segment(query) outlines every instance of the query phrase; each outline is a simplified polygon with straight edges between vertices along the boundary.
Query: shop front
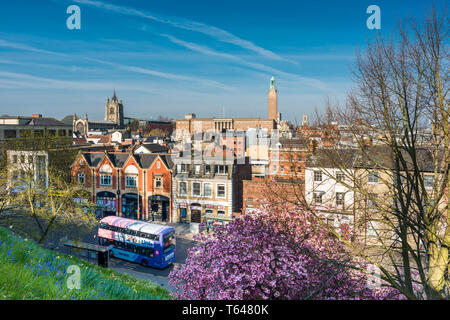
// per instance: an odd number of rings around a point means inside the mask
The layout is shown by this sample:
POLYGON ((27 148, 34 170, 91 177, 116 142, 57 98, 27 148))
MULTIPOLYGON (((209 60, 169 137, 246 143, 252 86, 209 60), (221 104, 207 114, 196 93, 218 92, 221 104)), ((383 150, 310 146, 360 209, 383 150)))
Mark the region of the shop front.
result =
POLYGON ((96 196, 96 216, 100 219, 107 216, 116 215, 117 211, 117 199, 115 194, 111 192, 104 191, 102 192, 98 192, 96 196))
POLYGON ((181 223, 188 223, 187 216, 187 204, 186 202, 182 202, 178 204, 179 218, 180 216, 179 221, 181 223))
POLYGON ((201 212, 202 208, 201 204, 197 203, 193 203, 189 205, 190 213, 190 232, 193 234, 198 234, 200 231, 200 226, 202 217, 202 213, 201 212))
POLYGON ((160 195, 153 195, 148 197, 148 205, 150 218, 153 220, 157 220, 166 221, 168 218, 168 214, 170 211, 170 200, 168 197, 160 195))
POLYGON ((201 212, 202 208, 201 204, 197 203, 192 203, 190 206, 190 222, 193 223, 201 223, 201 212))
POLYGON ((219 205, 215 206, 205 205, 205 211, 204 220, 206 223, 208 233, 210 229, 215 225, 220 224, 218 225, 223 225, 228 223, 233 219, 225 214, 227 209, 225 205, 219 205))
POLYGON ((133 193, 127 193, 122 195, 122 216, 126 218, 133 219, 142 219, 142 205, 140 205, 142 202, 142 197, 137 194, 133 193))

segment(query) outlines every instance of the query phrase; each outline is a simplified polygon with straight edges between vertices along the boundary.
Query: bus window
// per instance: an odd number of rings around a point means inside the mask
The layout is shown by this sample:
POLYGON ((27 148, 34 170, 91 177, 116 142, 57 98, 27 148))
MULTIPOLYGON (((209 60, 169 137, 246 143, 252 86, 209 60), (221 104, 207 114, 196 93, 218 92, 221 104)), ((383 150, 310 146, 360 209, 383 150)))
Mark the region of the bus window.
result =
POLYGON ((154 250, 149 248, 141 248, 141 250, 140 250, 142 255, 144 255, 148 257, 153 257, 154 255, 154 250))
POLYGON ((169 232, 171 233, 168 233, 163 236, 164 246, 164 253, 166 253, 172 251, 175 246, 175 239, 174 232, 169 232))

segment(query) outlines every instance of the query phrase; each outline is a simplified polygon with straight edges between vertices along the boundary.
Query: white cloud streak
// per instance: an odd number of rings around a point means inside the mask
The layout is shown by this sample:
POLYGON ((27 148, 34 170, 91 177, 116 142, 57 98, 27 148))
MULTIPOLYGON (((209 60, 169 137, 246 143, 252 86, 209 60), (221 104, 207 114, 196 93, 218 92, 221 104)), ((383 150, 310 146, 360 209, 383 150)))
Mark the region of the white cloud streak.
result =
POLYGON ((232 60, 243 65, 250 67, 257 70, 270 73, 272 75, 281 76, 292 79, 292 80, 301 82, 302 84, 318 88, 319 89, 327 91, 330 91, 330 88, 323 82, 317 79, 308 77, 304 77, 299 75, 282 71, 263 64, 251 62, 245 60, 238 56, 226 53, 219 52, 212 49, 208 47, 185 41, 166 34, 161 34, 161 36, 168 38, 172 42, 186 48, 203 54, 215 56, 227 59, 232 60))
POLYGON ((163 72, 158 71, 146 68, 125 65, 117 63, 109 62, 91 58, 85 58, 88 60, 107 65, 112 66, 124 70, 136 73, 149 75, 168 79, 172 80, 187 81, 198 83, 202 85, 219 88, 225 90, 233 90, 233 88, 216 81, 200 78, 182 75, 163 72))
POLYGON ((52 51, 44 50, 33 47, 26 45, 18 43, 15 43, 7 41, 0 39, 0 47, 4 47, 14 49, 29 51, 39 53, 53 55, 62 56, 67 57, 67 55, 62 53, 52 51))
MULTIPOLYGON (((135 73, 144 74, 167 79, 179 81, 188 81, 225 90, 232 90, 233 88, 216 81, 195 77, 163 72, 139 67, 129 66, 111 62, 104 61, 87 57, 83 57, 82 59, 95 62, 100 64, 112 66, 124 70, 135 73)), ((69 57, 70 56, 61 53, 38 49, 24 44, 8 42, 0 39, 0 47, 3 46, 20 50, 49 54, 65 56, 69 57)), ((83 68, 78 67, 65 67, 66 70, 75 71, 84 71, 83 68)), ((11 62, 8 60, 0 60, 0 63, 9 64, 21 64, 17 62, 11 62)), ((65 68, 63 67, 53 66, 56 68, 65 68)), ((87 70, 92 71, 92 69, 84 69, 85 71, 87 70)))
POLYGON ((116 13, 148 19, 174 27, 204 34, 209 36, 220 42, 229 43, 254 52, 260 55, 270 59, 283 61, 295 64, 298 62, 284 58, 273 52, 257 45, 250 41, 238 37, 229 32, 219 28, 199 22, 194 21, 182 18, 166 18, 162 16, 153 14, 146 11, 139 10, 122 6, 115 5, 100 1, 92 0, 73 0, 74 3, 89 5, 116 13))

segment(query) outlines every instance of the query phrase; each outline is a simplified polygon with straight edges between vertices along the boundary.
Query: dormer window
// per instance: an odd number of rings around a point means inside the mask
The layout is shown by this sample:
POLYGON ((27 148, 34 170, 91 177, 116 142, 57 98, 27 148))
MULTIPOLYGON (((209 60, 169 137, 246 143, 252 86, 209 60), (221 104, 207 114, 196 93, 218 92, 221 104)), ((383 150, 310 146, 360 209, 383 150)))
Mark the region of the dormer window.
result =
POLYGON ((216 174, 220 174, 223 175, 228 174, 228 166, 224 165, 216 165, 215 168, 215 172, 216 174))

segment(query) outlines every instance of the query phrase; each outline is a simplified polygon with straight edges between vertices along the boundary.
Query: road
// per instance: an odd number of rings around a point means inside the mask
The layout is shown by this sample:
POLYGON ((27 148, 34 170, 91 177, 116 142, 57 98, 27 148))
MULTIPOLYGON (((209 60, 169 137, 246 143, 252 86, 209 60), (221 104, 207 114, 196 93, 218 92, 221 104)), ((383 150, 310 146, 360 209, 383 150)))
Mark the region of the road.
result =
POLYGON ((178 237, 176 241, 176 260, 175 264, 165 269, 161 270, 144 266, 119 259, 113 257, 110 261, 110 268, 115 271, 128 274, 138 279, 151 281, 160 285, 170 291, 173 291, 174 288, 170 287, 168 283, 168 275, 174 268, 178 268, 181 263, 182 265, 187 257, 187 252, 188 248, 193 247, 196 242, 185 238, 178 237))

